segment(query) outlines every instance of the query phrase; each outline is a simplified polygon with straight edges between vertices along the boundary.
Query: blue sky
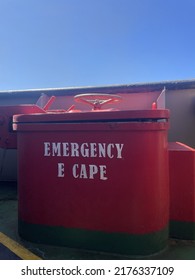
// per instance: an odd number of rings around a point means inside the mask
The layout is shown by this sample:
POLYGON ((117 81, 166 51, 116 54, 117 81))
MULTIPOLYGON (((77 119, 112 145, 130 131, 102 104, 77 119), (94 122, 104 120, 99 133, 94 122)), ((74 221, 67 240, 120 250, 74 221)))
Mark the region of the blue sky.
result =
POLYGON ((172 0, 0 0, 0 90, 17 89, 44 88, 84 86, 94 86, 151 82, 170 80, 182 80, 195 78, 195 0, 180 1, 172 0))

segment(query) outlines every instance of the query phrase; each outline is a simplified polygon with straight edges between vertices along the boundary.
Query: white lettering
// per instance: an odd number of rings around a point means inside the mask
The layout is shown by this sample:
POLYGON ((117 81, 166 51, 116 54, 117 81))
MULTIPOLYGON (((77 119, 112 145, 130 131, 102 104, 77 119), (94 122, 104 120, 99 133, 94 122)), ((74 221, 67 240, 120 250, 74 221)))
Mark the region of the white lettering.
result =
POLYGON ((106 157, 106 143, 100 143, 98 144, 99 150, 99 157, 106 157))
POLYGON ((58 163, 58 177, 64 177, 64 164, 62 163, 58 163))
POLYGON ((86 178, 89 178, 87 176, 86 165, 85 164, 81 164, 80 175, 79 179, 80 178, 88 179, 86 178))
POLYGON ((96 158, 94 157, 105 158, 107 157, 111 159, 116 158, 121 159, 122 157, 122 152, 124 145, 125 144, 115 143, 117 144, 111 143, 80 143, 82 144, 70 142, 72 143, 64 142, 44 142, 44 156, 73 157, 87 157, 96 158))
POLYGON ((91 157, 97 157, 97 144, 95 143, 90 143, 91 153, 91 157))
POLYGON ((115 156, 112 154, 112 150, 110 149, 114 148, 114 144, 108 144, 107 149, 107 154, 109 158, 113 158, 115 156))
POLYGON ((61 148, 60 150, 61 146, 61 143, 57 143, 53 142, 52 145, 52 156, 61 156, 61 148))
POLYGON ((106 180, 109 179, 105 176, 106 174, 106 166, 105 165, 101 165, 99 166, 100 170, 100 179, 102 180, 106 180))
POLYGON ((62 143, 63 149, 63 156, 69 156, 69 143, 62 143))
POLYGON ((89 179, 94 179, 94 175, 98 173, 98 167, 95 165, 89 165, 89 179))
POLYGON ((109 179, 106 177, 106 166, 104 165, 98 165, 100 166, 92 165, 87 165, 83 164, 79 165, 80 164, 74 164, 72 169, 72 173, 74 178, 85 179, 95 179, 95 177, 100 179, 101 180, 105 180, 109 179))
POLYGON ((79 177, 77 173, 78 165, 79 164, 74 164, 73 167, 72 171, 74 171, 72 173, 74 178, 78 178, 79 177))
POLYGON ((124 144, 115 144, 115 145, 117 149, 117 158, 122 158, 122 151, 124 144))
POLYGON ((48 142, 44 142, 44 156, 50 156, 51 155, 50 150, 50 143, 48 142))
POLYGON ((88 143, 84 143, 81 145, 80 152, 81 150, 81 155, 84 157, 89 157, 89 152, 88 143))
POLYGON ((79 150, 78 152, 79 147, 78 143, 71 143, 71 157, 79 157, 79 150))

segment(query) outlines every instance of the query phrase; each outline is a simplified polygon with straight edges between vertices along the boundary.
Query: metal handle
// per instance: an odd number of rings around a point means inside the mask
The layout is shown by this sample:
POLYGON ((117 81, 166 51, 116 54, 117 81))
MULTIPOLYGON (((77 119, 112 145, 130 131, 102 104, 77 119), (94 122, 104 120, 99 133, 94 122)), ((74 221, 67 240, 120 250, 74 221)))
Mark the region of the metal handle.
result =
POLYGON ((95 93, 92 93, 88 94, 81 94, 74 96, 74 100, 77 102, 88 104, 92 106, 93 106, 93 110, 101 110, 101 108, 103 105, 113 103, 122 101, 122 97, 118 95, 104 94, 95 93))

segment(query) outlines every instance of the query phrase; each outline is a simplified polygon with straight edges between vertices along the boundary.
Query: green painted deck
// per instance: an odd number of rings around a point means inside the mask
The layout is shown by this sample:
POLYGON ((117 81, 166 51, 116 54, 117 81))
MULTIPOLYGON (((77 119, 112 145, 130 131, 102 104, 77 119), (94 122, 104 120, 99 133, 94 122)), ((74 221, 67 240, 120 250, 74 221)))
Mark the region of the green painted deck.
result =
MULTIPOLYGON (((58 260, 117 260, 139 259, 139 256, 136 258, 131 256, 102 253, 102 252, 87 251, 78 249, 63 247, 32 243, 21 239, 18 234, 17 207, 17 183, 0 182, 0 253, 0 259, 33 259, 58 260), (4 239, 4 243, 1 242, 4 239)), ((157 254, 151 256, 141 257, 140 259, 157 260, 195 260, 195 241, 190 241, 171 239, 170 238, 168 247, 163 251, 157 254)))

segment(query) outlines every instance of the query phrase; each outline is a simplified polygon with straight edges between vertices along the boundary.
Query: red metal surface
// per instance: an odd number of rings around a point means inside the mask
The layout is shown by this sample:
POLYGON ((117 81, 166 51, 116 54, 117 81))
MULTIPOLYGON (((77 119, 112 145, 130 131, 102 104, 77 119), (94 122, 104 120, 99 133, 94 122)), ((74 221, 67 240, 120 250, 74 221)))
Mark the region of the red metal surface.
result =
POLYGON ((44 111, 39 107, 35 105, 15 105, 13 106, 0 106, 0 148, 9 149, 13 149, 17 147, 17 137, 16 133, 12 130, 12 118, 14 114, 26 114, 39 113, 43 113, 44 111))
POLYGON ((169 194, 168 179, 167 122, 153 122, 148 116, 168 117, 168 111, 156 113, 157 109, 149 112, 116 112, 108 112, 84 114, 61 114, 14 116, 14 130, 18 131, 18 139, 19 201, 19 218, 28 223, 103 231, 108 232, 123 232, 131 234, 144 234, 161 230, 167 226, 169 218, 169 194), (97 123, 62 123, 68 120, 76 121, 76 116, 82 116, 82 120, 96 117, 97 123), (139 117, 146 117, 144 122, 128 122, 126 119, 139 117), (105 116, 111 121, 102 122, 105 116))
POLYGON ((195 149, 178 142, 173 143, 169 143, 169 162, 170 184, 170 220, 176 221, 191 222, 195 222, 195 149))
POLYGON ((90 122, 99 120, 100 121, 109 120, 114 121, 112 120, 122 121, 143 120, 148 121, 155 120, 153 121, 162 120, 167 120, 169 117, 169 110, 132 110, 114 111, 110 111, 99 110, 95 111, 91 111, 85 112, 87 111, 71 113, 67 113, 61 114, 63 113, 55 111, 52 113, 48 112, 47 114, 33 114, 33 118, 31 114, 23 115, 17 115, 12 118, 14 123, 20 122, 24 123, 24 122, 28 123, 45 122, 52 123, 51 122, 66 122, 71 121, 75 122, 88 121, 90 122))

